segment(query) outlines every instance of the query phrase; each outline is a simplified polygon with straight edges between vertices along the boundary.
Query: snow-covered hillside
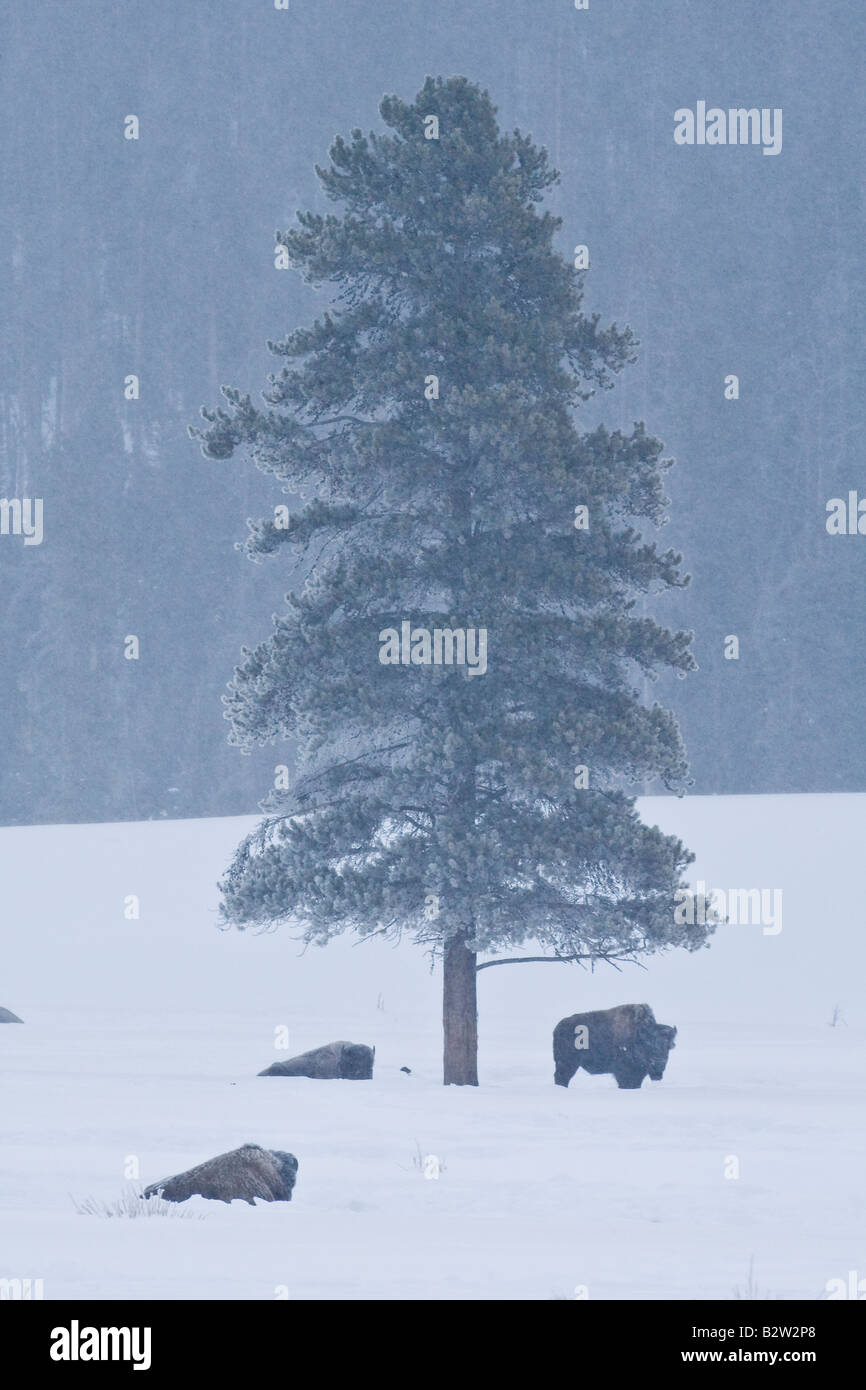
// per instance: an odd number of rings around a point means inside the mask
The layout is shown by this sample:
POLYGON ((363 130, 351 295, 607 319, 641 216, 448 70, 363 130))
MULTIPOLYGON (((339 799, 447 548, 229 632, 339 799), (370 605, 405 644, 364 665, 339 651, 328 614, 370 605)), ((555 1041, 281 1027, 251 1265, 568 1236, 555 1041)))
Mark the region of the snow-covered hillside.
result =
POLYGON ((648 970, 531 965, 483 971, 479 978, 480 1088, 442 1088, 439 980, 417 948, 345 939, 303 954, 287 930, 261 935, 218 931, 216 882, 248 820, 191 821, 0 830, 3 903, 0 1003, 25 1021, 0 1027, 0 1277, 42 1279, 45 1297, 570 1299, 584 1286, 590 1298, 728 1298, 752 1281, 762 1296, 820 1298, 829 1279, 866 1274, 866 1203, 863 1192, 866 937, 859 875, 866 836, 866 796, 653 799, 641 803, 644 818, 680 835, 698 856, 691 875, 713 888, 782 890, 782 931, 771 935, 758 924, 721 927, 710 950, 650 961, 648 970), (141 1182, 151 1182, 247 1141, 293 1151, 301 1161, 298 1185, 290 1205, 190 1203, 204 1220, 102 1218, 78 1215, 70 1197, 118 1198, 137 1159, 141 1182), (680 1031, 664 1080, 632 1093, 580 1072, 566 1092, 552 1084, 551 1029, 566 1013, 642 1000, 680 1031), (377 1046, 373 1082, 320 1082, 256 1077, 276 1057, 275 1037, 285 1026, 292 1054, 340 1037, 377 1046), (418 1153, 438 1156, 441 1175, 427 1180, 418 1165, 418 1153), (125 917, 132 894, 140 900, 139 919, 125 917))

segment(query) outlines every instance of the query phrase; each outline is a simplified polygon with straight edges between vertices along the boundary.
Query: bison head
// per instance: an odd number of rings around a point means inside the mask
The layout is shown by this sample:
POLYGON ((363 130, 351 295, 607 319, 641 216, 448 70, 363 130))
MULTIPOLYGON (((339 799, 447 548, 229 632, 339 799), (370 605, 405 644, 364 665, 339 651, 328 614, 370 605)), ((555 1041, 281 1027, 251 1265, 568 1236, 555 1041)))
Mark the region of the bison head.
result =
POLYGON ((365 1045, 353 1044, 343 1045, 340 1061, 340 1075, 342 1079, 372 1079, 375 1050, 365 1045))
POLYGON ((677 1031, 676 1027, 654 1024, 652 1030, 648 1032, 645 1040, 647 1072, 651 1080, 658 1081, 662 1079, 670 1051, 675 1045, 674 1041, 677 1031))

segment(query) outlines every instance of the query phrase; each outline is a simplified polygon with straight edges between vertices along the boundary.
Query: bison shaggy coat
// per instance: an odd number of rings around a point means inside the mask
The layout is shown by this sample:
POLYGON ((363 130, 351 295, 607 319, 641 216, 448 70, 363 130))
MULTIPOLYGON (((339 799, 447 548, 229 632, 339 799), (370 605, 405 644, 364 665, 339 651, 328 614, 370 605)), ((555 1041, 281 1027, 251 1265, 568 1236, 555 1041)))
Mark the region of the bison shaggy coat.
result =
POLYGON ((651 1007, 645 1004, 627 1004, 605 1010, 573 1015, 562 1020, 553 1031, 553 1047, 555 1066, 554 1083, 566 1087, 580 1067, 591 1074, 613 1074, 620 1089, 639 1089, 647 1075, 653 1080, 660 1080, 664 1072, 669 1052, 675 1045, 676 1028, 656 1023, 651 1007))

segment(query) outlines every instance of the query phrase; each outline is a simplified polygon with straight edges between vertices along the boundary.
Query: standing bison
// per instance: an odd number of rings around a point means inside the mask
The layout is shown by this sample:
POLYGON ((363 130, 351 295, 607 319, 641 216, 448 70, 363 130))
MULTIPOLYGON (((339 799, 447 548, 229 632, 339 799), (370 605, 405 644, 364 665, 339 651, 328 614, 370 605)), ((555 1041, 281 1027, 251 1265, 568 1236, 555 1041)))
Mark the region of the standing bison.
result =
POLYGON ((554 1030, 553 1043, 555 1066, 555 1084, 567 1087, 575 1072, 581 1067, 591 1074, 613 1074, 620 1089, 639 1089, 647 1075, 656 1082, 662 1078, 677 1031, 675 1027, 658 1024, 650 1007, 645 1004, 628 1004, 607 1010, 576 1014, 561 1021, 554 1030))

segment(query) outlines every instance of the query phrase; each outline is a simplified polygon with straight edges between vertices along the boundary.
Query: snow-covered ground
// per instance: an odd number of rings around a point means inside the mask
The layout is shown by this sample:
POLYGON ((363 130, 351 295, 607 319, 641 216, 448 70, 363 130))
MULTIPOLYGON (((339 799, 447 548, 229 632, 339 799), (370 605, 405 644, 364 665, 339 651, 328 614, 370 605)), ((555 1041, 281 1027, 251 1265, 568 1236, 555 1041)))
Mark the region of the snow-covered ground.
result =
POLYGON ((643 817, 681 835, 698 856, 691 875, 713 887, 782 889, 783 931, 771 936, 759 924, 722 927, 709 950, 650 961, 648 970, 531 965, 483 971, 479 977, 481 1085, 476 1090, 441 1086, 440 980, 417 948, 344 939, 303 954, 289 932, 241 935, 216 930, 216 881, 249 820, 0 829, 3 902, 0 1002, 26 1021, 0 1027, 0 1278, 42 1278, 45 1298, 319 1298, 571 1299, 582 1285, 590 1298, 732 1298, 751 1282, 760 1296, 819 1299, 829 1279, 866 1276, 864 1172, 866 1040, 866 939, 861 872, 866 841, 866 795, 652 799, 641 803, 643 817), (135 1163, 145 1184, 247 1141, 295 1152, 301 1168, 292 1204, 190 1203, 199 1219, 109 1219, 77 1214, 71 1198, 117 1199, 135 1163), (664 1080, 633 1093, 579 1072, 567 1091, 552 1085, 551 1029, 566 1013, 643 1000, 680 1031, 664 1080), (255 1076, 276 1057, 277 1030, 285 1026, 292 1054, 339 1037, 376 1044, 373 1082, 319 1082, 255 1076), (424 1178, 417 1152, 439 1159, 439 1178, 424 1178), (140 919, 125 918, 125 899, 140 897, 140 919))

